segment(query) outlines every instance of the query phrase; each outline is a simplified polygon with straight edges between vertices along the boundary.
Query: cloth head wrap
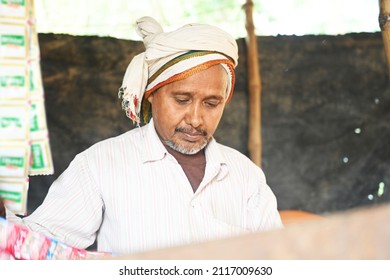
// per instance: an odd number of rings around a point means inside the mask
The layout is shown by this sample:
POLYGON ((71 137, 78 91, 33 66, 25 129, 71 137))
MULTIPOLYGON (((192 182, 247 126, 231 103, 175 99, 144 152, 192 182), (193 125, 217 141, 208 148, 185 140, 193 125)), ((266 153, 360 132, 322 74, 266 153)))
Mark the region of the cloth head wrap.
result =
MULTIPOLYGON (((160 24, 154 19, 150 17, 143 17, 137 20, 137 32, 143 39, 146 51, 135 56, 129 64, 125 73, 121 88, 120 87, 118 95, 122 100, 122 108, 126 111, 126 115, 135 123, 139 124, 140 120, 141 102, 149 97, 149 95, 161 87, 169 83, 183 79, 208 68, 214 65, 221 64, 228 74, 229 79, 227 95, 227 103, 230 99, 233 92, 235 77, 234 69, 237 65, 238 57, 238 48, 235 39, 230 35, 224 31, 216 27, 205 24, 188 24, 174 31, 168 32, 164 32, 160 24)), ((146 100, 142 103, 150 104, 146 100)), ((145 114, 145 108, 143 110, 145 114)))

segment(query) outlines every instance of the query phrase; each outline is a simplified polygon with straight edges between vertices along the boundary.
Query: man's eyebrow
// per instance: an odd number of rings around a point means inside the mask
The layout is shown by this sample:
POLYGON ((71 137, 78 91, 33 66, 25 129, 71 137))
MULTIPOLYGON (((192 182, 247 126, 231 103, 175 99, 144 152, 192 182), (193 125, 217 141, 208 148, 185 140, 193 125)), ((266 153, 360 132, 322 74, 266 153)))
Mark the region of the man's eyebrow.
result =
MULTIPOLYGON (((182 96, 191 97, 194 95, 190 92, 186 91, 182 91, 178 90, 180 91, 173 91, 171 92, 172 96, 182 96)), ((213 100, 211 99, 221 100, 225 99, 224 96, 218 95, 212 95, 204 98, 204 100, 213 100)))
POLYGON ((215 99, 221 100, 225 99, 223 96, 219 95, 212 95, 210 96, 209 96, 205 98, 206 100, 215 99))
POLYGON ((172 91, 171 94, 174 95, 182 95, 191 96, 191 93, 187 91, 172 91))

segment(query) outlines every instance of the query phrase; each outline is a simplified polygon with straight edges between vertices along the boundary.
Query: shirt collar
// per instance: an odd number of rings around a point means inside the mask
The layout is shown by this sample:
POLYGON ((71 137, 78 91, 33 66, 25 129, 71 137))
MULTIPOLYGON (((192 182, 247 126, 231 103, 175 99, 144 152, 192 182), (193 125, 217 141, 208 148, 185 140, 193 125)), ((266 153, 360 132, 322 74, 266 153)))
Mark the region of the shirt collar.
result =
POLYGON ((142 130, 144 142, 144 147, 145 147, 142 158, 144 163, 150 161, 154 161, 163 159, 166 155, 168 153, 161 141, 155 129, 153 119, 151 119, 149 123, 144 126, 142 130))
POLYGON ((212 164, 219 165, 226 164, 227 162, 226 158, 221 151, 220 147, 214 138, 212 138, 212 139, 208 144, 205 149, 206 161, 208 164, 212 164))
MULTIPOLYGON (((145 147, 143 155, 143 162, 160 160, 164 158, 168 153, 168 152, 161 141, 155 129, 153 119, 151 119, 149 123, 142 128, 143 135, 145 147)), ((207 165, 216 166, 220 166, 228 164, 226 158, 223 154, 218 144, 214 138, 207 144, 205 150, 206 161, 207 165)))
POLYGON ((213 138, 208 144, 205 151, 206 159, 206 168, 205 177, 210 179, 207 179, 210 180, 214 178, 218 181, 223 179, 228 173, 229 168, 228 167, 228 162, 226 156, 222 153, 221 146, 221 145, 217 143, 215 139, 213 138))

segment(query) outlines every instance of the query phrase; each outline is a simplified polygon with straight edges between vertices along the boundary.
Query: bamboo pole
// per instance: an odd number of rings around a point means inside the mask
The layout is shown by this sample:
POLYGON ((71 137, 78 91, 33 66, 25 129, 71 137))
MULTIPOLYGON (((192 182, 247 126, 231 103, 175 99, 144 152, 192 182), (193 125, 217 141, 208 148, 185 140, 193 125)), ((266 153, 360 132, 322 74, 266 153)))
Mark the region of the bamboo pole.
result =
POLYGON ((249 121, 248 150, 250 159, 256 164, 261 167, 262 151, 261 126, 261 89, 260 68, 258 58, 257 38, 256 38, 253 20, 253 3, 251 0, 247 0, 243 7, 246 14, 246 24, 247 36, 246 40, 247 50, 247 61, 249 100, 249 121))
POLYGON ((379 23, 381 30, 385 51, 388 70, 388 76, 390 80, 390 0, 379 0, 380 9, 379 18, 379 23))

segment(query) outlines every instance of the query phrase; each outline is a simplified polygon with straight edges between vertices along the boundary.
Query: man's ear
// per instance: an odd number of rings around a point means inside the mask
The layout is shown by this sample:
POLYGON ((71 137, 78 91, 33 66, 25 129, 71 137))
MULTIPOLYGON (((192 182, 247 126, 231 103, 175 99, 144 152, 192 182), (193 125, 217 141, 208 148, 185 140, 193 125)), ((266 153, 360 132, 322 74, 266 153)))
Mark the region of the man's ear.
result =
POLYGON ((151 93, 147 99, 149 102, 150 103, 152 104, 154 93, 151 93))

